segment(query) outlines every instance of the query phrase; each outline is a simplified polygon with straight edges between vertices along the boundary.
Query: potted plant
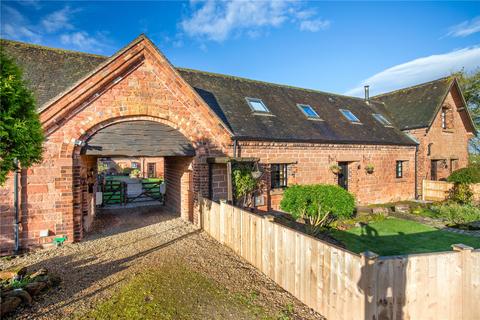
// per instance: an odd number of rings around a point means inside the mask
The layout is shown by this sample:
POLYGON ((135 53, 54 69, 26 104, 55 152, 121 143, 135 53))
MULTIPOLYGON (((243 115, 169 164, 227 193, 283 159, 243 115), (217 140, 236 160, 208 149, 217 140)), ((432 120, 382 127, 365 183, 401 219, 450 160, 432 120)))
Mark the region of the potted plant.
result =
POLYGON ((342 169, 341 167, 336 164, 332 164, 330 167, 330 169, 334 174, 338 174, 341 173, 342 169))
POLYGON ((374 165, 370 163, 366 165, 365 168, 365 169, 368 174, 372 174, 374 171, 374 165))

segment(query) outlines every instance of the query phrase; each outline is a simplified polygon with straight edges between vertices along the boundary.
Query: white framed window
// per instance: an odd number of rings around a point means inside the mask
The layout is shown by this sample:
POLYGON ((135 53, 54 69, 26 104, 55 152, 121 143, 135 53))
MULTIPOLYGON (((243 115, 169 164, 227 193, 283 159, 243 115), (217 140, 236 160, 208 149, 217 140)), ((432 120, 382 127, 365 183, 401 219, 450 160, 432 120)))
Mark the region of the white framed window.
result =
POLYGON ((344 109, 339 109, 339 110, 343 115, 346 119, 353 123, 360 123, 360 121, 350 110, 344 109))
POLYGON ((403 168, 404 161, 396 161, 396 178, 403 178, 403 173, 404 175, 403 168))
POLYGON ((447 129, 447 110, 446 108, 442 108, 441 117, 441 123, 442 129, 447 129))
POLYGON ((247 97, 246 99, 252 111, 260 113, 270 113, 270 111, 262 100, 257 98, 251 98, 247 97))
POLYGON ((375 119, 379 122, 385 126, 392 126, 392 123, 388 120, 381 114, 377 113, 373 113, 375 114, 372 114, 375 119))
POLYGON ((302 104, 297 104, 297 106, 303 113, 306 117, 310 119, 314 119, 321 120, 321 119, 318 114, 310 105, 302 104))

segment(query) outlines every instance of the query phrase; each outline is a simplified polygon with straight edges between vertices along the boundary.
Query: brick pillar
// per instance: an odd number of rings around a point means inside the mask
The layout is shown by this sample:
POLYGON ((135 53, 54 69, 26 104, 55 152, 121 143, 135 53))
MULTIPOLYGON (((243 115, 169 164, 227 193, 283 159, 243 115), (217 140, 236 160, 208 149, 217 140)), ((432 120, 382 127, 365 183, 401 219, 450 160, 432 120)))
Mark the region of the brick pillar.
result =
POLYGON ((185 220, 192 221, 194 220, 193 213, 193 174, 190 168, 193 158, 194 157, 165 157, 165 172, 166 194, 166 204, 167 208, 175 213, 179 213, 185 220))

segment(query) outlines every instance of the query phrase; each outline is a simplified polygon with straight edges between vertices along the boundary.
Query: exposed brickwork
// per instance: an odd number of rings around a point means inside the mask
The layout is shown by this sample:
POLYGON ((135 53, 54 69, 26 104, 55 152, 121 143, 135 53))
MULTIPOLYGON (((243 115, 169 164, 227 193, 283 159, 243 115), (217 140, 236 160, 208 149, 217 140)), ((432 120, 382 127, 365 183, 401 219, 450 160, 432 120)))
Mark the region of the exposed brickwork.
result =
POLYGON ((227 166, 224 164, 213 164, 212 167, 211 185, 212 191, 212 198, 215 202, 221 199, 227 199, 227 166))
POLYGON ((194 217, 191 206, 193 195, 193 189, 192 172, 191 167, 193 159, 192 157, 165 157, 165 163, 166 201, 167 207, 174 212, 180 212, 181 216, 186 219, 192 221, 197 221, 198 217, 194 217))
MULTIPOLYGON (((186 219, 199 223, 195 208, 197 195, 209 196, 209 174, 207 156, 232 156, 232 142, 228 132, 221 124, 217 116, 205 104, 148 40, 140 38, 136 43, 120 53, 110 62, 72 88, 68 93, 41 111, 40 117, 48 137, 44 144, 44 159, 42 163, 22 172, 21 203, 21 243, 23 248, 40 246, 51 241, 54 236, 67 235, 69 241, 80 240, 91 222, 94 214, 94 194, 90 192, 89 185, 96 172, 96 157, 81 156, 81 144, 101 128, 124 121, 147 120, 166 124, 182 133, 193 145, 196 153, 195 157, 166 157, 164 165, 167 188, 167 206, 180 213, 186 219), (49 237, 40 238, 41 230, 49 230, 49 237)), ((356 195, 357 202, 361 204, 410 199, 414 197, 414 169, 415 147, 356 145, 337 145, 294 143, 240 142, 238 148, 240 157, 258 157, 265 175, 262 186, 266 201, 262 209, 278 209, 282 194, 282 190, 270 190, 270 163, 289 163, 288 184, 337 183, 337 177, 328 167, 339 162, 348 162, 349 180, 349 190, 356 195), (395 178, 395 163, 399 160, 404 161, 404 175, 402 179, 395 178), (368 174, 365 170, 366 164, 374 164, 374 173, 368 174)), ((458 159, 456 165, 460 167, 466 164, 466 134, 460 119, 462 113, 453 112, 448 122, 456 129, 449 133, 437 129, 439 119, 428 133, 414 132, 422 141, 420 164, 427 161, 425 146, 433 140, 435 154, 453 160, 458 159), (444 156, 447 151, 456 156, 444 156)), ((13 227, 13 182, 10 177, 5 187, 0 189, 0 230, 1 252, 5 253, 12 249, 13 227)), ((212 193, 214 199, 226 198, 226 166, 214 165, 212 169, 212 193)), ((458 109, 459 94, 451 93, 445 103, 458 109)), ((429 168, 423 166, 421 176, 425 175, 429 168)))
MULTIPOLYGON (((291 143, 242 142, 239 149, 242 157, 259 157, 262 164, 289 163, 289 169, 288 184, 307 184, 324 183, 337 184, 338 177, 330 169, 331 164, 342 162, 349 162, 349 191, 355 194, 358 204, 387 202, 414 198, 414 167, 415 147, 352 145, 331 145, 291 143), (399 179, 395 176, 396 160, 404 160, 404 177, 399 179), (374 173, 370 174, 365 171, 366 164, 373 164, 375 168, 374 173)), ((273 209, 278 209, 278 205, 281 198, 281 190, 275 190, 268 195, 268 201, 273 209)), ((264 178, 266 187, 270 189, 270 175, 267 168, 264 178)))
POLYGON ((122 170, 126 168, 133 168, 133 164, 136 163, 138 164, 138 170, 140 170, 140 176, 146 178, 147 178, 149 173, 148 165, 153 163, 155 167, 154 173, 154 177, 159 178, 163 178, 164 174, 164 157, 138 157, 132 158, 114 157, 112 158, 105 158, 101 161, 107 166, 107 172, 116 173, 121 173, 122 170))
MULTIPOLYGON (((164 57, 158 53, 149 41, 141 40, 104 67, 40 113, 41 120, 46 131, 47 139, 44 144, 44 160, 41 164, 31 167, 26 174, 26 196, 23 203, 28 209, 22 215, 22 246, 31 248, 48 242, 56 235, 67 235, 69 241, 79 240, 83 237, 84 217, 89 214, 92 199, 88 194, 86 176, 94 160, 90 161, 80 154, 81 147, 75 145, 76 141, 84 141, 102 127, 123 121, 140 120, 157 121, 166 124, 179 131, 192 142, 196 150, 196 156, 191 167, 196 169, 191 173, 181 175, 181 205, 182 215, 193 219, 192 199, 199 191, 208 196, 208 181, 201 177, 208 177, 205 157, 211 154, 220 156, 230 143, 228 132, 220 126, 217 118, 189 86, 182 80, 164 57), (40 239, 40 230, 49 230, 51 237, 40 239), (193 185, 189 189, 185 188, 189 182, 193 185)), ((5 187, 1 189, 2 216, 2 250, 6 252, 11 249, 12 229, 12 181, 10 178, 5 187)))
POLYGON ((421 185, 423 179, 432 179, 431 170, 432 160, 437 160, 437 178, 438 180, 447 178, 453 170, 468 166, 468 141, 473 135, 469 123, 468 116, 463 107, 462 99, 455 86, 452 89, 446 97, 443 106, 446 110, 446 119, 447 129, 442 129, 442 118, 441 111, 438 112, 430 128, 425 128, 407 131, 417 138, 420 142, 418 153, 418 191, 421 195, 421 185))

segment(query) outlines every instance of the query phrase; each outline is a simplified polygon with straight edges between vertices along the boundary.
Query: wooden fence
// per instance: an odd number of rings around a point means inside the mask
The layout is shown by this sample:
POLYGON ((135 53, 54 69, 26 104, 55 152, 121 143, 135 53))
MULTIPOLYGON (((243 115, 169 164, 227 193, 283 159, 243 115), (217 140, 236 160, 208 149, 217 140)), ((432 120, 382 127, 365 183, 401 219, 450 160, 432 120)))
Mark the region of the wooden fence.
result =
MULTIPOLYGON (((442 181, 427 180, 423 180, 422 189, 422 199, 430 201, 441 201, 445 200, 448 196, 450 190, 453 186, 453 183, 442 181)), ((474 195, 473 197, 476 202, 480 201, 480 184, 473 184, 470 186, 474 195)))
POLYGON ((480 312, 480 251, 461 245, 453 251, 438 253, 388 257, 380 257, 370 252, 359 255, 302 233, 273 221, 273 216, 261 216, 224 203, 217 203, 200 197, 200 216, 203 229, 219 242, 227 246, 304 303, 317 311, 329 320, 342 319, 478 319, 480 312))

